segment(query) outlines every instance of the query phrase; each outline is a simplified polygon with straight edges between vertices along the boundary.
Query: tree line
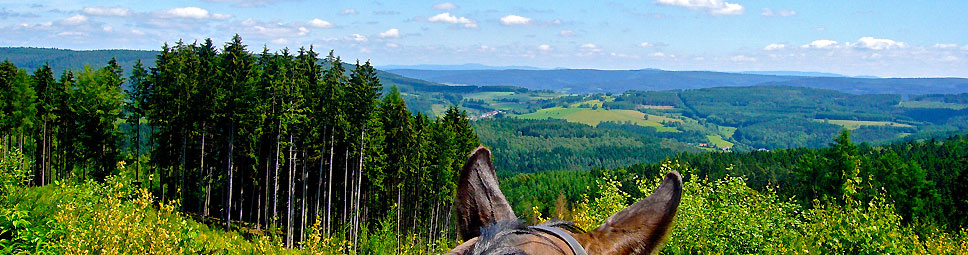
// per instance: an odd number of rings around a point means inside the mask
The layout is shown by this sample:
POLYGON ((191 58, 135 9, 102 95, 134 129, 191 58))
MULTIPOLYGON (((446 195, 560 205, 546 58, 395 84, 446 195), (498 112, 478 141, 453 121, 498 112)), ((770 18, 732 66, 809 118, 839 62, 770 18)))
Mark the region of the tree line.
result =
POLYGON ((396 87, 384 88, 369 61, 348 68, 331 50, 322 60, 312 47, 272 52, 265 48, 259 53, 251 53, 238 35, 219 49, 209 38, 202 42, 165 44, 150 68, 139 60, 127 75, 115 59, 102 68, 65 71, 57 79, 47 64, 30 73, 7 60, 0 65, 0 136, 6 148, 17 148, 35 162, 32 185, 104 180, 108 175, 127 174, 164 203, 176 203, 182 211, 203 219, 217 220, 227 229, 247 228, 281 234, 287 247, 297 246, 308 234, 317 232, 326 237, 355 241, 368 226, 377 226, 381 219, 392 218, 400 237, 408 234, 424 236, 428 242, 452 236, 451 209, 458 170, 467 154, 479 144, 465 112, 452 106, 439 119, 411 113, 396 87))
MULTIPOLYGON (((844 130, 827 147, 783 149, 740 153, 682 153, 670 158, 668 162, 677 162, 690 167, 683 175, 687 181, 718 180, 742 177, 748 187, 760 192, 776 194, 780 199, 810 209, 820 201, 843 205, 846 192, 851 192, 850 196, 865 203, 878 199, 885 200, 892 205, 905 224, 935 227, 956 232, 968 225, 968 184, 968 136, 961 134, 942 139, 913 140, 878 146, 865 143, 857 144, 851 141, 851 132, 844 130)), ((595 168, 588 172, 523 174, 505 180, 508 190, 522 190, 510 193, 509 199, 537 207, 532 210, 545 215, 559 215, 561 211, 568 212, 568 204, 547 204, 563 194, 565 201, 577 201, 575 194, 599 192, 588 185, 578 191, 564 190, 576 186, 573 182, 584 183, 612 176, 622 184, 623 191, 633 197, 641 197, 649 195, 636 188, 643 177, 661 175, 669 170, 661 163, 636 164, 614 169, 595 168)), ((522 215, 529 215, 531 208, 514 208, 522 215)))

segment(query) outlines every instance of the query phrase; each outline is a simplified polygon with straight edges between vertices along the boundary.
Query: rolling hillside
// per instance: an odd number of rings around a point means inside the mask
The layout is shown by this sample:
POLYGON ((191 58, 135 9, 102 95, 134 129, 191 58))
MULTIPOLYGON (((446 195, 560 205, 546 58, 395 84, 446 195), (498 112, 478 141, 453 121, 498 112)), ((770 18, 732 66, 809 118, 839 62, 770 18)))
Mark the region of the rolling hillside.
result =
POLYGON ((405 76, 441 83, 485 86, 490 85, 511 85, 540 90, 551 90, 572 93, 620 93, 630 90, 651 90, 694 89, 714 87, 750 86, 761 85, 780 85, 828 89, 855 94, 903 94, 907 95, 964 93, 968 91, 968 79, 960 78, 890 78, 814 77, 697 71, 667 71, 654 69, 632 70, 599 70, 577 69, 541 70, 431 70, 397 69, 387 71, 405 76))

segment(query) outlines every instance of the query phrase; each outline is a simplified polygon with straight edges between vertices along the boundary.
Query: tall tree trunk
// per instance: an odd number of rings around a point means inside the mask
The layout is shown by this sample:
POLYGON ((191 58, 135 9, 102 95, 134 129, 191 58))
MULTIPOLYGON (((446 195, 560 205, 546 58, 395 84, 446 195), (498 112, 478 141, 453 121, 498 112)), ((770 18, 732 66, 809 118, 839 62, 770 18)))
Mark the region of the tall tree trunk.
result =
POLYGON ((42 143, 41 150, 40 155, 41 153, 41 159, 40 176, 41 176, 39 184, 41 186, 45 185, 46 175, 46 167, 48 158, 46 154, 47 148, 47 123, 45 120, 42 127, 42 143))
POLYGON ((179 184, 175 191, 178 193, 180 203, 185 204, 184 196, 185 190, 185 186, 186 160, 187 154, 186 156, 187 144, 187 132, 182 132, 182 138, 181 147, 179 157, 180 162, 179 175, 179 184))
POLYGON ((359 155, 357 177, 355 197, 355 202, 356 208, 354 216, 353 226, 354 234, 353 233, 354 243, 358 241, 360 214, 360 193, 362 185, 363 156, 364 151, 365 147, 364 143, 365 125, 361 129, 359 149, 359 155))
MULTIPOLYGON (((323 139, 320 151, 319 156, 318 181, 316 182, 317 188, 315 203, 314 215, 317 216, 320 215, 320 205, 321 199, 323 171, 326 146, 326 128, 324 125, 323 130, 324 134, 322 135, 323 139)), ((315 217, 316 220, 319 217, 315 217)))
POLYGON ((246 219, 242 218, 244 211, 246 199, 247 198, 244 193, 246 189, 246 184, 245 180, 247 180, 245 175, 248 171, 243 171, 239 173, 241 174, 240 179, 244 182, 240 183, 240 193, 238 197, 238 206, 236 206, 238 209, 238 215, 237 219, 240 221, 244 221, 246 219))
POLYGON ((398 187, 402 186, 398 182, 397 189, 398 190, 397 194, 396 213, 396 223, 397 221, 395 233, 399 233, 396 235, 396 249, 399 250, 400 244, 400 236, 402 235, 399 235, 400 231, 401 213, 400 207, 401 205, 401 189, 398 187))
POLYGON ((329 172, 327 176, 327 194, 326 192, 327 201, 326 205, 327 207, 326 211, 325 226, 325 236, 329 237, 331 225, 331 217, 332 187, 334 156, 335 151, 334 144, 334 138, 335 126, 330 128, 330 144, 329 151, 330 149, 329 166, 329 172))
MULTIPOLYGON (((349 176, 350 175, 348 165, 349 167, 348 160, 348 156, 349 146, 345 146, 344 151, 344 162, 343 160, 344 168, 344 180, 343 184, 344 188, 343 199, 343 211, 341 224, 347 224, 347 217, 349 213, 348 203, 351 199, 348 199, 349 191, 349 187, 351 186, 349 176)), ((351 143, 346 144, 352 144, 351 143)))
POLYGON ((272 157, 275 165, 274 170, 273 179, 274 177, 273 186, 273 191, 272 220, 272 226, 273 228, 277 227, 278 215, 278 211, 279 173, 279 160, 280 146, 281 124, 281 120, 278 120, 277 125, 277 129, 275 135, 276 144, 276 148, 275 152, 272 157))
POLYGON ((135 138, 136 142, 135 146, 136 154, 136 165, 135 180, 140 183, 141 182, 140 177, 141 168, 140 155, 141 143, 142 145, 141 138, 141 117, 139 116, 136 130, 136 134, 135 138))
POLYGON ((205 195, 204 202, 202 210, 204 216, 209 216, 209 206, 211 194, 211 187, 210 183, 211 183, 209 171, 206 170, 205 165, 205 157, 206 133, 206 122, 203 122, 202 129, 200 161, 199 166, 200 173, 205 173, 204 181, 206 185, 205 190, 205 195))
MULTIPOLYGON (((265 202, 265 206, 261 207, 260 210, 263 216, 261 217, 265 218, 263 222, 260 218, 260 221, 265 223, 267 229, 269 229, 269 220, 268 222, 270 200, 269 196, 270 182, 270 164, 269 157, 266 155, 262 160, 263 170, 265 175, 261 186, 263 191, 262 198, 265 201, 260 201, 260 203, 265 202)), ((260 158, 264 156, 263 152, 264 146, 259 145, 259 152, 260 158)))
POLYGON ((229 135, 227 161, 228 188, 227 189, 228 195, 227 193, 226 220, 226 231, 231 231, 231 217, 233 186, 233 165, 234 145, 235 129, 235 125, 234 121, 231 121, 229 131, 229 135))
POLYGON ((303 185, 301 207, 302 205, 299 238, 300 241, 304 240, 304 237, 307 217, 306 216, 307 211, 306 202, 308 188, 308 184, 307 180, 308 178, 308 174, 306 170, 308 158, 306 154, 307 146, 304 146, 303 153, 303 159, 304 163, 302 165, 302 176, 301 181, 303 185))
POLYGON ((292 202, 295 189, 294 188, 294 174, 295 168, 294 164, 293 137, 290 133, 289 146, 288 179, 287 213, 287 229, 286 244, 287 248, 293 248, 293 222, 292 224, 293 217, 292 202))

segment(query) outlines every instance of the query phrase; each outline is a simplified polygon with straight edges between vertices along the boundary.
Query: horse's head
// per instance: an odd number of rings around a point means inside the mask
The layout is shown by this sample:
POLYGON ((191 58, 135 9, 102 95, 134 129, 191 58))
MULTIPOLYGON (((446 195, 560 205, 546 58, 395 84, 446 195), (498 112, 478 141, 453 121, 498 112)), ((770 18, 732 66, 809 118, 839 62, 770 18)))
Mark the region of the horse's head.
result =
POLYGON ((458 185, 456 206, 458 210, 458 224, 460 237, 467 241, 447 253, 451 255, 504 254, 561 254, 566 255, 599 254, 604 255, 651 254, 658 251, 664 238, 670 231, 679 204, 682 191, 682 179, 679 173, 674 171, 667 174, 662 184, 650 196, 611 216, 599 227, 586 233, 566 222, 552 221, 531 227, 521 225, 499 188, 495 170, 491 162, 490 150, 480 146, 471 155, 461 171, 458 185))

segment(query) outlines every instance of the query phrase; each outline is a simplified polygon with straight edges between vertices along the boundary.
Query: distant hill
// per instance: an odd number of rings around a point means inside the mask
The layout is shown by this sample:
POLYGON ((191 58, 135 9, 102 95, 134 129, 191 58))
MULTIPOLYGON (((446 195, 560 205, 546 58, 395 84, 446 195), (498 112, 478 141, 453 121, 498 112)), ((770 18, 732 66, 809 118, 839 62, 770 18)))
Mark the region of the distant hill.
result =
POLYGON ((636 70, 601 70, 579 69, 535 70, 430 70, 399 69, 388 71, 401 75, 441 83, 485 86, 490 85, 511 85, 540 90, 550 90, 574 93, 599 93, 606 92, 619 93, 629 90, 649 90, 647 91, 720 87, 770 85, 780 85, 828 89, 855 94, 947 94, 968 92, 968 79, 960 78, 889 78, 816 77, 787 75, 773 75, 695 71, 667 71, 654 69, 636 70))
POLYGON ((156 57, 160 51, 132 50, 99 50, 79 51, 62 49, 48 48, 10 47, 0 47, 0 61, 8 59, 19 67, 32 71, 48 62, 56 75, 66 70, 81 70, 85 65, 89 65, 93 68, 97 68, 105 66, 112 57, 116 57, 120 65, 128 70, 140 59, 147 65, 153 66, 156 57))
POLYGON ((847 77, 849 76, 834 73, 818 72, 811 72, 789 71, 747 71, 743 72, 738 72, 745 74, 767 75, 790 76, 798 76, 819 77, 847 77))
POLYGON ((383 70, 406 69, 429 70, 547 70, 547 69, 529 66, 494 66, 472 63, 466 63, 468 64, 452 65, 392 65, 378 66, 376 67, 383 70))

